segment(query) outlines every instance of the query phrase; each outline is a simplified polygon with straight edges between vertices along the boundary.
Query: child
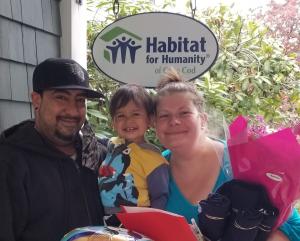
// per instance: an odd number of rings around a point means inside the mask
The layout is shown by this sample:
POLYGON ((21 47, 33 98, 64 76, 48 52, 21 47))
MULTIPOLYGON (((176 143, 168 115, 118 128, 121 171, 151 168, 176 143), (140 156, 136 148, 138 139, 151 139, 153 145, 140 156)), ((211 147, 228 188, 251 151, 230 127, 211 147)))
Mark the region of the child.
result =
POLYGON ((119 88, 113 96, 111 100, 109 108, 113 126, 118 136, 111 138, 108 144, 108 152, 106 157, 99 169, 99 176, 98 180, 101 199, 104 206, 106 215, 111 215, 120 211, 120 205, 131 206, 145 206, 164 209, 168 196, 168 186, 169 178, 168 163, 160 154, 158 148, 146 142, 144 136, 145 132, 150 126, 153 113, 153 101, 151 97, 144 88, 137 85, 128 84, 119 88))

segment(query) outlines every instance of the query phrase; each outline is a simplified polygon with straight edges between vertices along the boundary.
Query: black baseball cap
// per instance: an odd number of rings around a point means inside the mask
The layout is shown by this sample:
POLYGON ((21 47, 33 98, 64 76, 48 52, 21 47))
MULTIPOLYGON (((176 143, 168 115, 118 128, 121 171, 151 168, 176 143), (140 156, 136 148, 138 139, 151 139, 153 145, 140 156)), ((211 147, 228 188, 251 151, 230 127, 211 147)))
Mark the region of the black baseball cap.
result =
POLYGON ((93 90, 89 87, 89 79, 87 71, 78 63, 72 59, 56 58, 49 58, 37 65, 33 73, 33 91, 41 93, 45 90, 56 89, 71 89, 82 90, 86 91, 87 98, 104 98, 103 94, 97 91, 93 90))

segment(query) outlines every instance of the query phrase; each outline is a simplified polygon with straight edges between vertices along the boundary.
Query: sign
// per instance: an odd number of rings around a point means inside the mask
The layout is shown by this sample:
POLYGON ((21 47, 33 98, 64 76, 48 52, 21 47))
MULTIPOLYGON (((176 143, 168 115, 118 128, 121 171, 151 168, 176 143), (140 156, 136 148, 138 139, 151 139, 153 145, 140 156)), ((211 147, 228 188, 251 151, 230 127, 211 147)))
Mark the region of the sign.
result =
POLYGON ((92 48, 92 55, 95 63, 102 72, 111 78, 122 83, 133 83, 148 87, 155 87, 158 81, 168 67, 172 66, 179 71, 186 80, 191 80, 196 78, 208 70, 216 61, 218 54, 218 44, 216 38, 210 29, 202 23, 192 18, 178 14, 163 12, 152 12, 133 15, 117 20, 103 29, 97 36, 94 41, 92 48))

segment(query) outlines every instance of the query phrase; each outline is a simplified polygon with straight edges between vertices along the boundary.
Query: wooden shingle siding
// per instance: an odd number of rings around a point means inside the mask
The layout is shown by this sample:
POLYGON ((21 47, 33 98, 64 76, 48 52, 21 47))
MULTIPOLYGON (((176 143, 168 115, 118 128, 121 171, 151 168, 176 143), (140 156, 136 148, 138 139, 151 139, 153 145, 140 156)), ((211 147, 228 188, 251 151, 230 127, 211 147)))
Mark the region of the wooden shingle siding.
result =
POLYGON ((42 0, 42 5, 43 23, 43 29, 50 32, 53 32, 52 14, 51 0, 42 0))
POLYGON ((27 80, 28 88, 29 100, 30 98, 30 93, 33 91, 32 78, 34 70, 34 67, 29 65, 26 66, 27 74, 27 80))
POLYGON ((0 0, 0 132, 6 128, 25 119, 32 118, 33 114, 32 107, 30 101, 30 94, 32 91, 32 76, 35 66, 47 58, 60 56, 60 46, 61 28, 60 23, 59 0, 0 0))
POLYGON ((23 42, 23 46, 26 46, 26 48, 24 48, 24 63, 35 65, 37 64, 36 49, 36 37, 35 30, 31 28, 24 25, 22 26, 23 42))
POLYGON ((29 0, 31 1, 25 0, 21 0, 22 12, 22 22, 31 26, 38 28, 43 29, 43 24, 42 7, 41 0, 29 0))
POLYGON ((30 119, 32 116, 32 112, 31 105, 27 103, 21 102, 4 101, 0 101, 0 111, 1 115, 0 120, 0 130, 3 130, 9 127, 18 123, 23 120, 30 119))
POLYGON ((11 100, 12 93, 11 91, 10 72, 9 62, 4 60, 1 60, 0 58, 0 99, 7 100, 11 100))
POLYGON ((24 62, 24 58, 23 47, 24 49, 22 38, 22 29, 20 24, 12 21, 10 21, 8 27, 9 28, 7 33, 6 35, 8 39, 9 45, 9 55, 8 59, 13 60, 19 62, 24 62))
POLYGON ((14 62, 2 60, 0 58, 0 99, 9 100, 28 102, 30 101, 29 93, 29 89, 33 84, 28 85, 28 77, 32 78, 32 74, 34 67, 28 67, 28 69, 26 65, 14 62), (28 76, 28 70, 30 71, 28 76))
POLYGON ((28 102, 30 101, 29 97, 27 79, 27 74, 26 65, 21 64, 12 62, 10 64, 11 88, 12 90, 12 100, 19 101, 28 102))
POLYGON ((38 31, 36 31, 36 35, 37 55, 37 60, 39 64, 41 62, 47 58, 52 57, 59 57, 60 55, 60 51, 57 47, 59 44, 59 40, 56 36, 50 35, 44 32, 38 31))
POLYGON ((11 3, 10 1, 12 0, 1 0, 0 3, 0 15, 10 18, 12 17, 11 3))
POLYGON ((55 0, 51 0, 51 5, 52 21, 53 33, 59 35, 60 37, 61 33, 61 25, 60 16, 59 1, 55 0))
POLYGON ((21 4, 20 0, 11 0, 11 5, 12 15, 12 19, 16 20, 20 22, 22 21, 21 5, 21 4))
POLYGON ((7 59, 11 58, 10 57, 9 48, 9 36, 8 38, 9 33, 9 29, 10 21, 6 19, 2 18, 2 19, 0 18, 0 53, 0 57, 7 59))

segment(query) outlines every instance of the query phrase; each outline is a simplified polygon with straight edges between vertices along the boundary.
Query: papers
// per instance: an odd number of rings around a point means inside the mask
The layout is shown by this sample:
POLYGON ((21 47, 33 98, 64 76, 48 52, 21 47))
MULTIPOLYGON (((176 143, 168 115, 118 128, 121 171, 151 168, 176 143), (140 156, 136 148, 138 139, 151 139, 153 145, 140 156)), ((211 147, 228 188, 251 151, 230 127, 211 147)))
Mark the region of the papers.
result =
POLYGON ((192 230, 190 226, 184 217, 176 214, 158 209, 142 207, 134 207, 122 206, 123 212, 117 214, 117 216, 122 223, 126 229, 131 230, 138 232, 147 236, 155 241, 198 241, 192 230))

